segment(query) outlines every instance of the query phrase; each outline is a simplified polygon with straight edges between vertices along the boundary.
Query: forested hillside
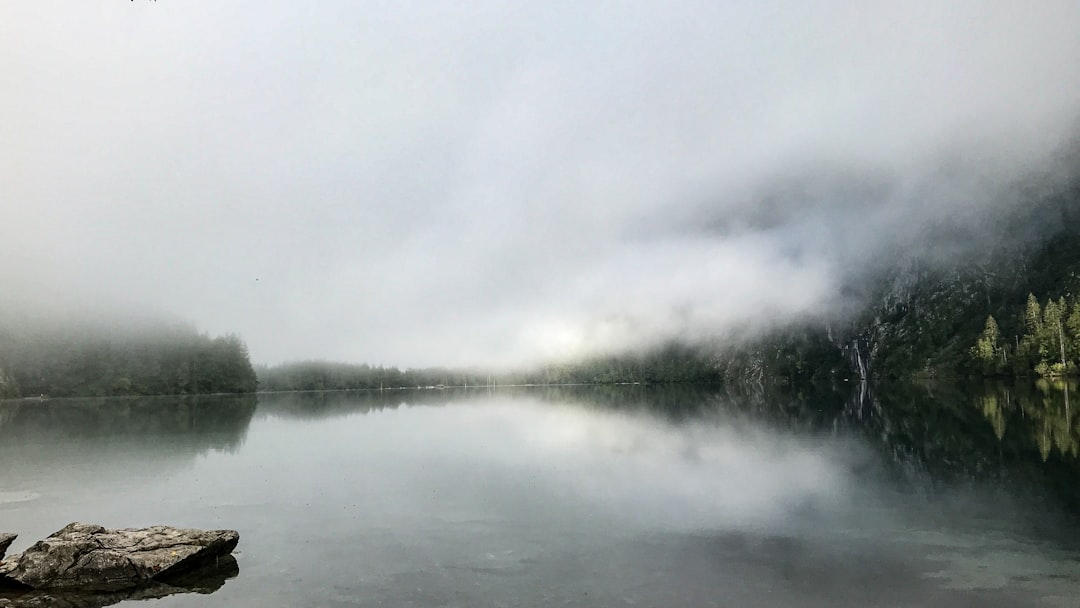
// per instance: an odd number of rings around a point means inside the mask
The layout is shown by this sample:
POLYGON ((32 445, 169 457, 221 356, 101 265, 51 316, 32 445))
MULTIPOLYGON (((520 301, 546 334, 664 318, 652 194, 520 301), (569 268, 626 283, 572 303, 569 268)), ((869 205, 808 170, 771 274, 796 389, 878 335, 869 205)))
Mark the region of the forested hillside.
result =
MULTIPOLYGON (((835 341, 857 368, 863 367, 868 375, 896 377, 949 375, 980 375, 988 371, 986 362, 972 352, 989 316, 994 317, 1002 344, 1010 343, 1023 361, 1008 369, 1011 374, 1033 374, 1039 359, 1045 359, 1050 340, 1039 323, 1029 321, 1030 301, 1053 302, 1053 310, 1061 298, 1072 302, 1080 287, 1080 189, 1076 186, 1047 200, 1035 201, 1010 220, 1001 236, 1004 244, 1009 229, 1022 230, 1027 226, 1038 226, 1041 234, 1029 242, 1014 246, 986 243, 980 255, 950 264, 930 265, 895 271, 881 284, 865 313, 840 333, 835 341)), ((1052 312, 1052 325, 1061 314, 1052 312)))
POLYGON ((245 344, 235 335, 210 337, 187 326, 161 323, 141 323, 136 327, 116 323, 58 322, 38 323, 6 318, 0 328, 0 397, 85 397, 89 396, 224 393, 253 392, 256 387, 256 379, 245 344))
POLYGON ((715 359, 726 379, 753 380, 768 377, 790 380, 838 381, 848 377, 881 378, 1054 375, 1076 374, 1080 353, 1080 180, 1075 179, 1065 186, 1014 193, 1019 203, 976 230, 961 224, 939 226, 936 233, 902 251, 894 252, 858 284, 848 286, 856 313, 779 329, 761 339, 716 352, 715 359), (933 255, 955 243, 956 254, 933 255))
POLYGON ((1014 340, 1003 334, 993 315, 988 316, 983 329, 971 350, 971 356, 977 369, 987 376, 1005 376, 1026 375, 1032 372, 1047 377, 1076 375, 1078 369, 1077 362, 1080 357, 1080 300, 1071 294, 1069 298, 1048 299, 1042 306, 1035 295, 1031 294, 1023 311, 1023 334, 1013 335, 1014 340))

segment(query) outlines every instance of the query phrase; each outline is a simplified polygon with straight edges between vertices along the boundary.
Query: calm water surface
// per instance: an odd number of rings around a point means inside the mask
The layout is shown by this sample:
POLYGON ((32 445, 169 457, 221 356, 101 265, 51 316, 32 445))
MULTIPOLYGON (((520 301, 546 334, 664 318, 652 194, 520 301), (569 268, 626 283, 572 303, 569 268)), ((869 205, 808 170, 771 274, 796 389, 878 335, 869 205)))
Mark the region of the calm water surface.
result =
POLYGON ((290 394, 240 398, 17 402, 0 403, 0 530, 20 533, 12 553, 74 520, 121 528, 157 524, 240 530, 239 574, 210 595, 184 594, 153 601, 154 606, 793 606, 1080 606, 1080 537, 1077 525, 1076 422, 1059 420, 1057 402, 1026 402, 1009 388, 969 393, 922 389, 881 399, 837 403, 804 395, 736 395, 713 390, 617 388, 589 389, 290 394))

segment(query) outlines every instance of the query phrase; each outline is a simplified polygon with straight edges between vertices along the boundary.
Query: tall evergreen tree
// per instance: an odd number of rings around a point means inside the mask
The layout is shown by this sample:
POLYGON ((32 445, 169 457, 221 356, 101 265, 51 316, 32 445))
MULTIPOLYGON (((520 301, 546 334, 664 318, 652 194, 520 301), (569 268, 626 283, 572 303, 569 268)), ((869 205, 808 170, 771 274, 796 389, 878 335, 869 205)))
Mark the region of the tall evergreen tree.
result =
POLYGON ((987 319, 983 330, 972 349, 972 355, 979 365, 984 373, 998 373, 1004 365, 1003 355, 1005 350, 1000 346, 1000 332, 997 322, 991 314, 987 319))

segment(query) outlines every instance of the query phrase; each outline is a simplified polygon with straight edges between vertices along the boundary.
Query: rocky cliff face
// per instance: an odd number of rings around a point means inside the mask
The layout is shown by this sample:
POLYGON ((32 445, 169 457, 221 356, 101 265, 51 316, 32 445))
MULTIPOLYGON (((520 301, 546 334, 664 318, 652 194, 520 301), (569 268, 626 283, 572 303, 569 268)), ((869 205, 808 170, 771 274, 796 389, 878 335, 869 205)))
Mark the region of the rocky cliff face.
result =
POLYGON ((1075 186, 1038 199, 976 232, 977 236, 951 248, 929 243, 896 251, 878 262, 873 270, 845 287, 847 312, 836 312, 829 321, 821 320, 783 329, 715 357, 728 380, 759 382, 762 378, 809 379, 947 377, 974 373, 969 353, 989 314, 995 317, 1006 340, 1024 334, 1020 314, 1030 293, 1042 300, 1080 294, 1080 181, 1075 186))

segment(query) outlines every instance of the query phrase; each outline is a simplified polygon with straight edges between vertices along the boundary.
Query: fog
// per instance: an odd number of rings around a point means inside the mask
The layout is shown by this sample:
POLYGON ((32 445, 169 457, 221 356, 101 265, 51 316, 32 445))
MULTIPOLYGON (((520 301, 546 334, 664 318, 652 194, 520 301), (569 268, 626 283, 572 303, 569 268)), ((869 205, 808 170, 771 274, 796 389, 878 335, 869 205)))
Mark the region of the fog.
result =
POLYGON ((1051 185, 1080 122, 1080 5, 1070 1, 933 3, 823 2, 809 8, 751 2, 440 3, 135 1, 65 2, 42 0, 0 6, 0 218, 0 278, 6 306, 53 314, 95 308, 183 318, 212 333, 236 332, 246 340, 256 363, 315 357, 400 365, 504 364, 647 345, 671 338, 724 336, 829 313, 848 305, 839 294, 900 250, 937 260, 961 256, 1022 200, 1011 186, 1035 174, 1051 185), (986 227, 952 239, 949 222, 986 227))

